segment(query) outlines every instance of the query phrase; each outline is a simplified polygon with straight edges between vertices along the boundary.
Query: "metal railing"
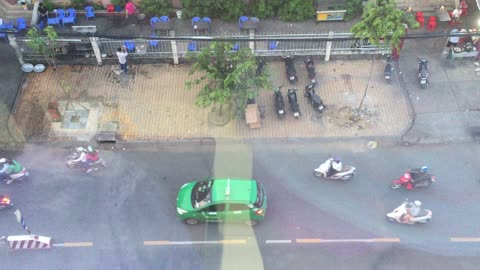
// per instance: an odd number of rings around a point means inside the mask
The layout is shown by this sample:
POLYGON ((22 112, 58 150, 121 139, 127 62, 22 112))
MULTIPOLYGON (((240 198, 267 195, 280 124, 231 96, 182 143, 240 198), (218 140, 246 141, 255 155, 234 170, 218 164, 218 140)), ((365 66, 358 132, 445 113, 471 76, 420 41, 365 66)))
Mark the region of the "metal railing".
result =
MULTIPOLYGON (((101 38, 94 37, 88 38, 84 37, 63 39, 59 40, 59 56, 95 58, 99 64, 108 59, 115 59, 118 48, 128 43, 129 59, 173 59, 175 63, 190 51, 197 52, 206 47, 212 42, 219 41, 228 41, 235 45, 232 51, 241 48, 251 48, 256 56, 310 55, 323 55, 327 61, 331 55, 384 54, 392 52, 388 45, 379 46, 371 45, 355 39, 351 33, 336 33, 332 31, 327 33, 290 33, 280 34, 272 33, 228 34, 220 36, 167 36, 138 38, 127 40, 123 39, 101 38)), ((14 41, 24 59, 34 60, 42 57, 37 54, 33 53, 26 43, 29 39, 17 37, 14 41)))

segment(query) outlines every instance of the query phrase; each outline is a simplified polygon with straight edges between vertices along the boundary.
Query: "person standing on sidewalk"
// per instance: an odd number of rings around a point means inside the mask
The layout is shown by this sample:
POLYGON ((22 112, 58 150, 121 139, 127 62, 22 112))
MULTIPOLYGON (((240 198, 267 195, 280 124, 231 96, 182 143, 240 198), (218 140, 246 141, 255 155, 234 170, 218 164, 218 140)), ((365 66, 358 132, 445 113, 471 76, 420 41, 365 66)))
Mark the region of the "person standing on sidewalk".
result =
POLYGON ((135 14, 135 12, 136 8, 134 4, 128 0, 126 0, 125 11, 126 16, 126 20, 128 20, 129 16, 131 16, 135 14))
POLYGON ((127 73, 128 68, 127 65, 127 61, 126 56, 127 58, 128 54, 124 45, 122 48, 118 48, 118 49, 117 53, 116 53, 119 60, 120 67, 123 72, 126 73, 127 73))
POLYGON ((42 22, 42 27, 46 27, 48 23, 48 12, 47 8, 42 4, 44 3, 40 3, 39 6, 38 10, 39 16, 39 20, 38 24, 41 24, 42 22))
MULTIPOLYGON (((451 36, 449 39, 449 40, 446 47, 451 47, 453 45, 455 47, 456 47, 459 41, 460 37, 458 36, 451 36)), ((453 29, 450 33, 452 35, 461 33, 460 32, 460 28, 456 27, 458 28, 453 29)))

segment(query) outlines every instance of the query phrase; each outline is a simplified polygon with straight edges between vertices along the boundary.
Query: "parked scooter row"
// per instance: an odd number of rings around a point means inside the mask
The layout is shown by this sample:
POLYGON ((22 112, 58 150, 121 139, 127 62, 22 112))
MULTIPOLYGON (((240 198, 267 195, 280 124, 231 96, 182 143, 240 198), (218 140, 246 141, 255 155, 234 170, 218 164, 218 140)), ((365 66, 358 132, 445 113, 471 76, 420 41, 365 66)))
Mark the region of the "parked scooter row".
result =
MULTIPOLYGON (((402 204, 386 215, 388 221, 396 222, 406 224, 426 223, 430 221, 433 215, 431 210, 423 209, 421 208, 422 204, 420 201, 409 202, 407 198, 402 204)), ((342 161, 338 158, 329 158, 317 168, 316 167, 313 171, 314 176, 325 179, 346 181, 351 179, 355 176, 356 170, 355 166, 342 165, 342 161)), ((428 167, 424 166, 420 168, 410 169, 399 179, 394 180, 391 186, 393 189, 397 189, 402 186, 405 186, 408 191, 415 188, 422 188, 430 186, 435 180, 435 176, 429 173, 428 172, 428 167)))
MULTIPOLYGON (((417 81, 421 88, 427 88, 425 87, 429 84, 428 75, 429 75, 428 70, 428 59, 426 58, 418 58, 417 56, 418 68, 418 74, 417 81)), ((387 63, 384 70, 384 76, 385 80, 389 82, 391 81, 394 74, 394 70, 391 57, 390 54, 387 58, 387 63)))

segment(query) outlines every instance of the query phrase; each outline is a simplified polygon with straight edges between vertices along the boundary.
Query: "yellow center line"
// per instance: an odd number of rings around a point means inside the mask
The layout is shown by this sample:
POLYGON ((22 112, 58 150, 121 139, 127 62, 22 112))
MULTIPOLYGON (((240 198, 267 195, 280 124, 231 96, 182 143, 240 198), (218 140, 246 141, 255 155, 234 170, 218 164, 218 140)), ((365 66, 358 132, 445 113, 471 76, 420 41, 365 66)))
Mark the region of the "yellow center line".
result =
POLYGON ((451 237, 450 240, 452 242, 480 242, 480 238, 478 237, 451 237))
POLYGON ((93 242, 66 242, 62 245, 65 247, 84 247, 93 246, 93 242))

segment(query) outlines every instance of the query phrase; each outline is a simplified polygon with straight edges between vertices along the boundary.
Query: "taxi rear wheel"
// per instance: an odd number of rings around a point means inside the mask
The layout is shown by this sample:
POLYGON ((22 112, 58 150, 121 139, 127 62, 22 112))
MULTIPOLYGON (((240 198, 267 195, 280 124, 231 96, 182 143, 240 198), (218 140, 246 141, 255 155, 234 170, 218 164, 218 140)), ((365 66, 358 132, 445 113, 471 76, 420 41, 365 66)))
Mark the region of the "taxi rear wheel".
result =
POLYGON ((199 220, 191 218, 188 218, 184 220, 185 223, 191 225, 195 225, 199 223, 199 220))

